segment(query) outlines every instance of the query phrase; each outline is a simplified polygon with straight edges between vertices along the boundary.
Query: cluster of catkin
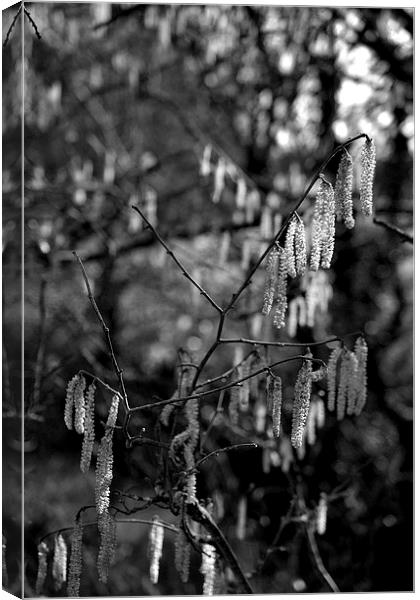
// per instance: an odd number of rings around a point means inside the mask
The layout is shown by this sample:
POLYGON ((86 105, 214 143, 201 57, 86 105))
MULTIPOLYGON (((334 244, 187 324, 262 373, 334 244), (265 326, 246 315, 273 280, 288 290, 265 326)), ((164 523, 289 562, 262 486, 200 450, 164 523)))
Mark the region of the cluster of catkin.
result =
POLYGON ((353 351, 343 346, 336 348, 331 352, 328 364, 328 411, 336 411, 337 419, 340 420, 344 418, 345 414, 350 415, 359 415, 364 407, 367 399, 367 364, 368 348, 366 342, 363 337, 359 337, 356 341, 354 345, 353 351))
POLYGON ((95 382, 91 383, 86 390, 86 383, 85 378, 79 374, 73 377, 68 384, 67 388, 64 415, 64 420, 67 427, 70 431, 74 428, 76 432, 83 435, 83 439, 80 466, 82 472, 85 473, 89 470, 95 438, 94 419, 94 413, 95 405, 94 401, 95 389, 95 382))
MULTIPOLYGON (((95 484, 95 501, 98 523, 99 539, 100 537, 97 565, 100 582, 107 582, 109 568, 114 559, 116 540, 115 520, 109 511, 110 499, 110 492, 113 476, 113 435, 117 420, 120 396, 114 393, 105 427, 105 431, 99 445, 96 461, 95 484)), ((81 470, 85 473, 89 470, 95 440, 94 419, 94 405, 95 383, 90 384, 86 390, 86 382, 84 377, 79 374, 72 378, 67 387, 64 417, 65 423, 69 430, 74 428, 79 434, 84 434, 81 455, 81 470)), ((74 528, 72 542, 75 548, 70 562, 70 570, 68 592, 71 597, 78 596, 81 568, 81 545, 81 524, 79 519, 74 528)))
POLYGON ((263 307, 262 311, 264 315, 270 314, 274 303, 275 307, 273 321, 276 328, 280 328, 285 326, 285 319, 287 308, 287 280, 288 276, 294 278, 298 276, 303 276, 306 270, 307 261, 306 252, 306 236, 303 222, 296 213, 292 216, 287 230, 285 244, 283 248, 277 242, 270 251, 267 258, 266 269, 266 278, 263 307))
MULTIPOLYGON (((319 187, 316 197, 311 229, 312 240, 309 261, 309 267, 311 271, 330 268, 335 244, 335 221, 342 221, 347 228, 354 228, 353 205, 353 160, 345 148, 339 164, 336 180, 335 188, 321 174, 319 187)), ((274 302, 275 308, 273 323, 276 328, 283 328, 287 322, 285 318, 288 305, 287 290, 287 278, 305 274, 307 264, 306 249, 306 236, 303 222, 295 212, 289 222, 283 247, 277 242, 269 252, 266 262, 266 277, 262 312, 265 316, 270 313, 274 302)), ((362 149, 361 158, 361 174, 360 193, 361 213, 368 216, 372 214, 373 184, 376 160, 375 146, 373 140, 367 138, 362 149)), ((291 331, 295 331, 298 317, 302 325, 307 322, 304 303, 297 301, 289 313, 292 320, 291 331)))

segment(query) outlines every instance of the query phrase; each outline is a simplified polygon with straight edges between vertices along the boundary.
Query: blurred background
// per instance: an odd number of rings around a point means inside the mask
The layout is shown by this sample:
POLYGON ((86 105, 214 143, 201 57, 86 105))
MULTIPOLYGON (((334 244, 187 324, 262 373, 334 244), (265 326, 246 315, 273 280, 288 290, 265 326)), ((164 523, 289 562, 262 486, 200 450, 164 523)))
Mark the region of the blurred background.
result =
MULTIPOLYGON (((102 332, 89 303, 73 249, 83 258, 99 307, 111 331, 132 407, 151 402, 153 395, 169 399, 176 387, 177 352, 182 346, 198 362, 214 339, 217 314, 183 277, 130 206, 138 204, 197 281, 225 306, 280 224, 302 194, 313 173, 336 145, 363 131, 375 139, 378 160, 374 191, 374 220, 358 214, 352 231, 339 224, 332 268, 315 281, 291 282, 290 299, 306 295, 311 284, 322 297, 313 326, 273 330, 272 319, 261 315, 264 271, 261 267, 226 324, 225 336, 307 342, 364 330, 369 347, 367 406, 362 414, 339 422, 330 414, 314 445, 288 462, 284 451, 255 419, 263 411, 263 389, 252 390, 250 408, 232 425, 226 408, 206 438, 206 452, 229 444, 256 441, 260 448, 226 454, 205 463, 199 477, 198 497, 218 496, 218 521, 258 593, 317 592, 330 590, 317 569, 301 526, 292 522, 278 536, 280 520, 286 514, 299 486, 308 507, 315 507, 321 492, 331 495, 326 534, 317 538, 321 557, 342 592, 413 590, 412 399, 412 333, 413 121, 413 13, 412 9, 173 5, 43 2, 25 3, 42 39, 25 16, 25 57, 17 24, 3 52, 3 519, 9 592, 18 593, 20 563, 18 518, 20 441, 25 459, 25 596, 34 595, 38 540, 49 531, 71 526, 77 509, 94 501, 94 473, 80 474, 80 437, 63 426, 66 382, 82 368, 116 384, 102 332), (25 79, 24 300, 25 364, 21 371, 21 146, 21 71, 25 79), (21 372, 25 378, 24 440, 20 440, 21 372), (246 529, 238 534, 238 505, 247 503, 246 529)), ((173 538, 166 536, 159 583, 153 586, 148 578, 147 525, 119 525, 117 557, 107 585, 98 583, 95 569, 97 537, 94 528, 87 532, 81 590, 82 596, 181 594, 201 594, 200 556, 194 556, 190 582, 182 584, 173 564, 173 538)), ((156 447, 127 448, 116 433, 114 488, 150 491, 158 459, 156 447)), ((204 373, 212 378, 231 367, 238 350, 228 344, 216 352, 204 373)), ((297 364, 289 362, 281 372, 285 387, 285 414, 289 421, 297 364)), ((349 147, 356 165, 355 204, 357 213, 361 139, 349 147)), ((203 427, 211 421, 218 398, 200 403, 203 427)), ((142 425, 153 439, 157 410, 143 414, 142 425)), ((307 226, 310 221, 315 188, 299 211, 307 226)), ((3 40, 18 8, 3 11, 3 40)), ((99 394, 97 413, 104 417, 110 399, 99 394)), ((325 176, 334 183, 338 158, 327 166, 325 176)), ((45 595, 65 595, 65 589, 56 591, 48 579, 45 595)), ((327 360, 329 348, 320 346, 313 355, 327 360)), ((272 349, 272 361, 294 353, 272 349)), ((138 515, 147 520, 160 511, 155 507, 138 515)), ((326 386, 321 382, 315 393, 323 401, 326 386)))

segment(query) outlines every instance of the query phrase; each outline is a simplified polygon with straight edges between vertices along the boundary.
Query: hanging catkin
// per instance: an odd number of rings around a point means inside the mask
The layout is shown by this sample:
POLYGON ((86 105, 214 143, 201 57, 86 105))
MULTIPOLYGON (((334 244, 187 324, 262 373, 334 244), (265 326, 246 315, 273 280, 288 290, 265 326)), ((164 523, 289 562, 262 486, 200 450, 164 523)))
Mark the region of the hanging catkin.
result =
POLYGON ((79 597, 80 587, 80 581, 82 569, 82 555, 83 533, 83 525, 80 515, 75 521, 74 527, 72 532, 71 541, 71 551, 69 565, 69 571, 67 587, 67 595, 70 597, 79 597))
POLYGON ((38 546, 38 564, 37 577, 35 587, 35 593, 37 596, 41 595, 42 589, 46 578, 47 572, 47 564, 48 546, 43 540, 38 546))
POLYGON ((288 309, 287 332, 290 338, 294 338, 297 332, 298 318, 298 303, 297 298, 294 298, 289 302, 288 309))
POLYGON ((244 179, 240 177, 237 182, 235 201, 237 209, 242 209, 245 207, 246 201, 247 188, 246 183, 244 179))
POLYGON ((357 416, 360 414, 366 403, 367 395, 367 369, 368 347, 364 338, 360 336, 356 341, 354 348, 354 350, 358 365, 358 380, 359 384, 358 389, 358 395, 354 412, 357 416))
POLYGON ((63 584, 66 580, 67 572, 67 546, 62 534, 55 535, 54 544, 54 550, 52 570, 52 574, 54 582, 54 587, 56 591, 60 590, 63 584))
POLYGON ((348 151, 344 150, 337 172, 335 188, 335 210, 338 221, 343 221, 346 228, 350 229, 354 227, 355 222, 353 216, 352 188, 353 184, 353 163, 352 158, 348 151))
POLYGON ((296 266, 296 271, 297 275, 302 276, 305 274, 307 266, 306 245, 306 236, 304 224, 301 218, 296 217, 296 230, 294 242, 294 247, 296 266))
POLYGON ((149 571, 150 575, 150 579, 153 584, 157 584, 159 576, 160 560, 162 555, 162 551, 164 538, 164 530, 163 525, 159 521, 159 519, 156 515, 153 519, 153 523, 149 535, 149 546, 148 550, 150 562, 150 567, 149 571))
POLYGON ((352 415, 355 410, 357 399, 359 391, 359 383, 358 362, 355 353, 348 351, 348 363, 349 375, 347 393, 347 415, 352 415))
POLYGON ((291 443, 294 448, 302 447, 304 431, 310 405, 310 401, 312 386, 312 360, 311 362, 312 355, 309 351, 305 356, 309 358, 304 360, 298 374, 295 386, 295 390, 293 407, 292 424, 291 443))
POLYGON ((99 579, 102 583, 106 583, 108 579, 109 569, 114 561, 116 545, 116 523, 112 514, 107 510, 98 517, 99 543, 99 550, 97 560, 97 566, 99 579))
POLYGON ((338 360, 343 350, 339 347, 333 349, 330 355, 328 363, 328 411, 335 411, 336 399, 336 389, 337 367, 338 360))
POLYGON ((287 309, 287 257, 284 249, 280 247, 279 250, 279 256, 278 267, 277 282, 275 294, 276 298, 276 304, 273 322, 275 327, 279 329, 285 326, 285 317, 287 309))
POLYGON ((266 267, 266 278, 264 292, 264 300, 262 312, 264 315, 268 315, 270 313, 273 303, 278 270, 279 250, 277 246, 274 246, 270 251, 267 258, 266 267))
POLYGON ((73 429, 73 419, 74 403, 75 391, 77 386, 79 382, 79 375, 75 375, 69 382, 67 386, 65 403, 64 418, 65 424, 68 429, 71 430, 73 429))
POLYGON ((112 399, 111 405, 105 429, 105 433, 101 441, 97 456, 96 467, 95 497, 96 501, 96 506, 98 517, 108 510, 109 505, 110 487, 112 482, 113 472, 113 433, 117 418, 119 402, 119 396, 115 394, 112 399))
POLYGON ((284 248, 285 259, 287 264, 287 273, 290 277, 295 278, 297 273, 296 272, 295 245, 295 236, 296 230, 297 220, 294 213, 288 225, 286 235, 285 241, 284 248))
POLYGON ((200 165, 200 174, 205 177, 209 175, 211 172, 211 158, 212 148, 210 144, 207 144, 204 148, 202 157, 200 165))
POLYGON ((189 574, 191 557, 191 546, 184 532, 180 528, 175 540, 175 567, 178 572, 183 583, 187 583, 189 578, 189 574))
POLYGON ((94 413, 95 405, 94 401, 95 389, 95 385, 93 382, 88 388, 85 399, 85 421, 83 439, 81 455, 80 466, 82 472, 85 473, 89 470, 95 438, 94 421, 94 413))
POLYGON ((311 270, 316 271, 321 267, 327 269, 330 267, 332 257, 334 248, 335 236, 335 214, 334 191, 330 183, 321 178, 320 186, 316 197, 314 213, 312 224, 312 247, 310 261, 310 266, 311 270))
POLYGON ((341 421, 344 417, 346 410, 346 403, 348 391, 349 380, 351 372, 349 360, 349 351, 345 348, 341 356, 341 363, 339 375, 339 382, 336 401, 337 419, 341 421))
POLYGON ((79 376, 79 377, 74 390, 74 427, 76 432, 80 434, 84 434, 85 410, 85 400, 84 393, 86 385, 86 382, 83 376, 79 376))
POLYGON ((361 153, 361 173, 360 192, 361 210, 362 214, 368 216, 372 215, 373 207, 373 186, 376 163, 376 149, 373 139, 367 138, 363 146, 361 153))
POLYGON ((281 420, 282 398, 282 379, 278 376, 274 376, 273 388, 272 405, 272 411, 273 431, 274 437, 280 437, 281 427, 281 420))
POLYGON ((236 528, 236 536, 238 540, 244 540, 246 535, 247 506, 247 496, 241 496, 238 503, 238 508, 236 528))
POLYGON ((320 498, 318 505, 316 509, 316 530, 319 535, 323 535, 326 531, 327 519, 327 514, 328 508, 327 497, 325 493, 321 493, 320 498))
POLYGON ((214 589, 216 570, 215 571, 216 559, 216 551, 213 545, 205 543, 202 546, 202 563, 199 571, 204 575, 203 590, 203 595, 214 595, 214 589))
POLYGON ((225 181, 226 166, 226 162, 223 157, 219 157, 215 171, 214 178, 214 188, 212 200, 215 204, 219 202, 224 189, 225 181))

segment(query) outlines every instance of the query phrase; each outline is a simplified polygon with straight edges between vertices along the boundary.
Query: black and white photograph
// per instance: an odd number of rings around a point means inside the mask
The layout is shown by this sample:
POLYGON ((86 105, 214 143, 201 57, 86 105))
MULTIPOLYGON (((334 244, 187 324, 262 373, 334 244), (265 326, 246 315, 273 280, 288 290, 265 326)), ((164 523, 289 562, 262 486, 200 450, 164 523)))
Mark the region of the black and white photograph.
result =
POLYGON ((37 598, 260 595, 407 592, 414 591, 413 384, 414 7, 198 3, 117 3, 52 1, 20 2, 2 9, 2 223, 2 590, 17 598, 37 598))

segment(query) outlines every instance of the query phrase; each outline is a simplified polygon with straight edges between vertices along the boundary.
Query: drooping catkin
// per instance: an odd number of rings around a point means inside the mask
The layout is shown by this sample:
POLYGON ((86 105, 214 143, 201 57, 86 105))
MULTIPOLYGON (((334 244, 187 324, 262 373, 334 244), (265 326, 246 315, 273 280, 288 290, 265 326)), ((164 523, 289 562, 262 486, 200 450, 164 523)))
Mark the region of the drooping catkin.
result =
POLYGON ((311 270, 316 271, 321 267, 327 269, 330 267, 335 241, 335 215, 334 192, 331 184, 324 179, 321 179, 320 186, 316 197, 314 213, 312 224, 312 246, 310 260, 310 266, 311 270))
POLYGON ((204 575, 203 589, 203 595, 213 595, 216 575, 216 551, 213 545, 205 543, 202 546, 202 563, 199 571, 204 575))
POLYGON ((240 209, 245 208, 246 200, 247 188, 245 180, 241 177, 240 176, 237 182, 235 199, 236 207, 240 209))
POLYGON ((212 146, 208 143, 204 148, 202 157, 200 165, 200 174, 205 177, 209 175, 211 172, 211 160, 212 146))
POLYGON ((186 503, 192 503, 196 498, 196 489, 197 481, 196 474, 193 470, 195 465, 194 458, 194 453, 192 448, 190 444, 186 443, 184 447, 184 455, 186 470, 189 471, 186 480, 186 503))
POLYGON ((307 266, 306 243, 306 238, 305 227, 303 222, 301 218, 296 217, 296 230, 294 242, 294 247, 296 266, 296 271, 297 275, 302 276, 305 274, 307 266))
POLYGON ((363 146, 361 153, 361 173, 360 192, 361 210, 362 214, 368 216, 372 215, 373 209, 373 186, 376 163, 376 150, 374 142, 372 139, 367 138, 363 146))
POLYGON ((282 398, 282 381, 279 376, 275 376, 274 379, 273 389, 272 410, 273 431, 274 437, 280 437, 281 427, 281 420, 282 398))
POLYGON ((83 525, 80 515, 75 521, 75 522, 71 537, 71 549, 69 565, 69 570, 67 588, 67 595, 70 597, 79 597, 80 589, 80 581, 82 569, 82 555, 83 533, 83 525))
POLYGON ((115 394, 112 399, 105 429, 105 433, 100 443, 96 464, 96 473, 95 492, 96 508, 98 517, 107 511, 109 506, 110 488, 113 476, 113 433, 117 418, 119 402, 119 396, 115 394))
POLYGON ((159 576, 160 561, 162 554, 164 535, 164 526, 159 521, 159 519, 156 515, 153 519, 153 523, 150 530, 149 537, 149 545, 148 550, 150 562, 150 570, 149 568, 150 579, 153 584, 157 584, 159 576))
POLYGON ((364 337, 359 337, 356 341, 354 348, 354 352, 358 363, 358 380, 359 384, 358 389, 358 395, 354 412, 357 416, 360 414, 366 403, 367 395, 367 369, 368 347, 364 337))
POLYGON ((180 528, 175 540, 175 567, 178 572, 183 583, 187 583, 189 578, 189 574, 191 557, 191 546, 184 532, 180 528))
POLYGON ((308 358, 304 360, 298 374, 295 386, 292 420, 292 424, 291 443, 294 448, 298 448, 302 446, 303 442, 303 437, 310 404, 310 400, 312 387, 312 360, 311 362, 312 355, 309 351, 306 355, 308 358))
POLYGON ((293 215, 289 223, 287 228, 285 241, 284 248, 285 258, 287 265, 287 273, 290 277, 295 278, 297 273, 296 272, 295 244, 295 236, 296 232, 297 218, 293 215))
POLYGON ((319 398, 316 402, 316 408, 317 406, 316 415, 316 425, 318 429, 322 428, 324 426, 325 422, 325 407, 324 402, 320 399, 319 398))
POLYGON ((287 257, 284 249, 279 247, 279 253, 278 270, 276 288, 275 294, 276 298, 276 304, 273 322, 275 327, 279 329, 285 326, 285 317, 287 309, 287 273, 288 269, 287 264, 287 257))
POLYGON ((339 377, 339 383, 338 387, 336 403, 337 419, 342 420, 346 412, 346 405, 348 389, 349 380, 351 372, 351 369, 349 361, 349 351, 345 348, 341 356, 341 363, 339 377))
POLYGON ((212 199, 213 203, 217 203, 220 201, 225 185, 226 163, 225 159, 223 157, 219 157, 215 171, 214 176, 214 189, 212 199))
POLYGON ((219 266, 223 266, 227 263, 228 259, 231 242, 231 235, 230 231, 224 231, 222 235, 220 245, 218 262, 219 266))
POLYGON ((337 371, 337 365, 339 357, 341 356, 342 350, 340 347, 335 347, 332 351, 329 358, 328 365, 328 411, 335 411, 336 401, 336 395, 337 391, 336 387, 337 371))
POLYGON ((264 298, 262 312, 264 315, 268 315, 270 312, 273 304, 278 270, 279 250, 277 246, 274 246, 270 251, 267 258, 266 267, 266 276, 264 292, 264 298))
POLYGON ((338 221, 343 221, 346 228, 350 229, 354 227, 355 222, 353 216, 352 185, 353 187, 353 164, 352 157, 345 149, 341 158, 337 172, 335 188, 335 210, 338 221))
POLYGON ((315 371, 313 371, 311 376, 313 382, 317 382, 323 379, 327 374, 327 369, 323 364, 320 368, 315 371))
POLYGON ((54 549, 52 569, 52 574, 54 582, 54 588, 58 591, 66 581, 67 573, 67 546, 62 534, 55 535, 54 544, 54 549))
POLYGON ((273 407, 274 385, 274 377, 269 373, 266 379, 266 399, 267 411, 272 414, 273 407))
POLYGON ((95 390, 95 385, 93 382, 88 388, 85 398, 85 421, 83 439, 81 454, 80 467, 82 472, 85 473, 89 470, 95 438, 94 419, 95 402, 94 398, 95 390))
MULTIPOLYGON (((247 379, 241 383, 239 387, 239 410, 242 412, 246 412, 249 407, 250 385, 250 381, 251 380, 247 379)), ((238 366, 238 380, 248 376, 250 373, 250 362, 251 361, 247 360, 238 366)))
POLYGON ((287 332, 290 338, 294 338, 297 332, 298 318, 298 307, 297 298, 294 298, 289 302, 288 309, 287 332))
MULTIPOLYGON (((230 420, 233 425, 237 425, 239 418, 239 407, 240 389, 238 385, 234 385, 234 386, 230 388, 230 395, 228 408, 228 412, 230 420)), ((239 379, 238 373, 236 368, 234 374, 234 380, 239 379)))
POLYGON ((238 540, 244 540, 246 535, 247 506, 247 496, 241 496, 238 503, 238 508, 236 528, 236 536, 238 540))
POLYGON ((108 579, 109 569, 114 562, 116 546, 116 523, 112 514, 107 510, 98 517, 99 543, 99 550, 97 560, 97 566, 99 579, 102 583, 106 583, 108 579))
POLYGON ((347 415, 351 415, 354 413, 356 405, 359 389, 358 361, 354 352, 348 351, 348 367, 349 373, 348 377, 347 398, 347 415))
POLYGON ((282 473, 288 473, 290 469, 290 465, 292 464, 294 459, 293 454, 291 443, 289 438, 284 435, 281 439, 279 450, 279 455, 281 463, 280 462, 282 473))
POLYGON ((308 444, 312 446, 316 443, 316 412, 317 410, 315 402, 311 402, 308 414, 306 428, 306 439, 308 444))
POLYGON ((73 418, 74 404, 75 390, 79 380, 79 375, 77 374, 70 380, 67 386, 65 403, 64 418, 65 424, 68 429, 71 430, 73 429, 73 418))
POLYGON ((47 573, 47 563, 48 547, 46 542, 42 541, 38 546, 38 566, 36 582, 35 587, 35 593, 38 597, 42 593, 42 589, 45 582, 46 577, 47 573))
POLYGON ((328 503, 326 493, 321 493, 319 502, 317 506, 315 515, 316 519, 316 530, 319 535, 323 535, 326 531, 327 521, 328 503))
POLYGON ((74 408, 75 412, 74 417, 74 427, 76 432, 80 434, 84 434, 85 410, 85 400, 84 393, 86 385, 86 382, 83 376, 79 376, 79 377, 74 390, 74 408))

